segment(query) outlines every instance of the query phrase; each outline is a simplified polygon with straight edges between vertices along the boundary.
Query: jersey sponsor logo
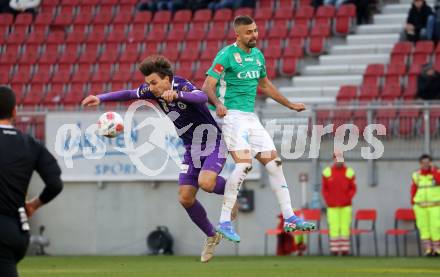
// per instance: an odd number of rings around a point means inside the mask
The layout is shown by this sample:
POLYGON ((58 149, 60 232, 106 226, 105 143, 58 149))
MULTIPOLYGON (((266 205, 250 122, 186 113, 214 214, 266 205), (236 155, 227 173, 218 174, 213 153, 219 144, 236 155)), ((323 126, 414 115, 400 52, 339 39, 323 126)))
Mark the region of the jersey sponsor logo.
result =
POLYGON ((236 62, 240 64, 242 63, 242 59, 239 53, 235 53, 233 54, 236 62))
POLYGON ((221 74, 224 70, 224 66, 220 64, 216 64, 214 67, 213 71, 218 74, 221 74))
POLYGON ((187 108, 187 105, 186 104, 179 101, 180 102, 177 102, 178 107, 183 110, 187 108))
POLYGON ((182 91, 189 92, 190 91, 187 85, 184 85, 181 90, 182 91))
POLYGON ((258 66, 261 66, 262 64, 258 58, 256 61, 258 66))
POLYGON ((240 79, 256 79, 260 78, 260 72, 258 71, 242 71, 237 74, 237 77, 240 79))
POLYGON ((248 62, 252 62, 253 60, 253 58, 252 58, 246 57, 248 58, 243 59, 248 62))
POLYGON ((138 93, 138 95, 141 96, 149 92, 149 87, 147 85, 143 85, 139 88, 138 93))

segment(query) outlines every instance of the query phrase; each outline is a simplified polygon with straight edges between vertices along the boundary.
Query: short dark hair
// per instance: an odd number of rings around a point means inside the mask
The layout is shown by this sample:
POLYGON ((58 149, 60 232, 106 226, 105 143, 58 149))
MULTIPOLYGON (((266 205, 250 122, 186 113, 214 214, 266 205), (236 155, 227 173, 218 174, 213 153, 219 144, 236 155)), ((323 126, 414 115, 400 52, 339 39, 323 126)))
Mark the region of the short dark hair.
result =
POLYGON ((235 28, 242 25, 249 25, 255 22, 250 16, 243 15, 239 15, 235 17, 233 23, 234 28, 235 28))
POLYGON ((14 91, 8 86, 2 85, 0 85, 0 119, 7 119, 12 118, 14 108, 15 108, 16 103, 16 99, 14 91))
POLYGON ((427 154, 422 154, 419 158, 419 162, 423 161, 421 160, 429 159, 429 161, 432 161, 432 159, 431 155, 427 154))
POLYGON ((173 72, 172 68, 171 63, 167 58, 161 55, 151 55, 143 60, 138 67, 144 76, 146 76, 150 75, 154 73, 158 74, 162 79, 166 76, 168 76, 171 80, 173 77, 173 72))

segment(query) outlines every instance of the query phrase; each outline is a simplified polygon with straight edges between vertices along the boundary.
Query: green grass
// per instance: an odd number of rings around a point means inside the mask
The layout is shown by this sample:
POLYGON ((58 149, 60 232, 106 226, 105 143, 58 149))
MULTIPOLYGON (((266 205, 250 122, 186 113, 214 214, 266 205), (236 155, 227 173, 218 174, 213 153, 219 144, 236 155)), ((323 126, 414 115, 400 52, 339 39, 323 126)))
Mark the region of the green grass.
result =
POLYGON ((41 277, 70 276, 87 277, 91 276, 120 277, 130 276, 165 277, 187 276, 196 277, 202 276, 211 277, 280 277, 335 276, 339 277, 346 276, 354 277, 361 276, 406 276, 410 277, 419 276, 440 276, 440 258, 376 258, 364 257, 360 258, 354 257, 217 257, 208 264, 201 264, 198 257, 162 257, 140 256, 132 257, 84 257, 28 257, 19 264, 20 277, 41 277))

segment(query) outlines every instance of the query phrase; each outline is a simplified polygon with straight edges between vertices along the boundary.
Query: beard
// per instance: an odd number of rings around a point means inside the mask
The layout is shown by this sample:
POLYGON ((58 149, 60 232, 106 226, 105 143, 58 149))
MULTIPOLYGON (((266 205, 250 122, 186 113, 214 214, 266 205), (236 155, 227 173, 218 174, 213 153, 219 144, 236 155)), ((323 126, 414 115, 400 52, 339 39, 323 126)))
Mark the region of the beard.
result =
POLYGON ((250 41, 245 45, 249 48, 253 48, 256 47, 257 43, 257 42, 255 39, 254 41, 250 41))

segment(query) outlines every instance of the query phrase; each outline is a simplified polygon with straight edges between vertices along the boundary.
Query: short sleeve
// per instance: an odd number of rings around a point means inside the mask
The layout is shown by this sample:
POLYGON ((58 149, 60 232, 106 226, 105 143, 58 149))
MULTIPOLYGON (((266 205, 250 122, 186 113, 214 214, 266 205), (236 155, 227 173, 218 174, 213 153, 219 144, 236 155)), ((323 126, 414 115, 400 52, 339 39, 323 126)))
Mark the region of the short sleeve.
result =
POLYGON ((262 66, 260 70, 260 78, 265 78, 267 75, 266 66, 266 62, 264 57, 261 53, 260 55, 262 62, 262 66))
POLYGON ((206 74, 209 76, 213 77, 217 80, 221 78, 222 73, 227 70, 228 67, 230 66, 229 63, 228 55, 224 49, 223 51, 219 52, 214 60, 213 64, 212 65, 209 69, 206 74))

